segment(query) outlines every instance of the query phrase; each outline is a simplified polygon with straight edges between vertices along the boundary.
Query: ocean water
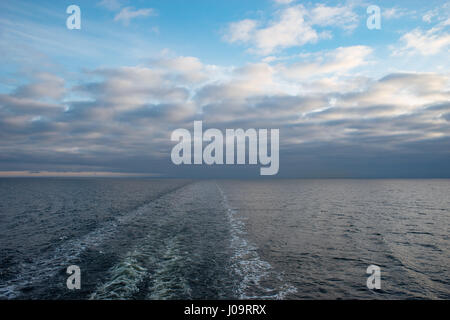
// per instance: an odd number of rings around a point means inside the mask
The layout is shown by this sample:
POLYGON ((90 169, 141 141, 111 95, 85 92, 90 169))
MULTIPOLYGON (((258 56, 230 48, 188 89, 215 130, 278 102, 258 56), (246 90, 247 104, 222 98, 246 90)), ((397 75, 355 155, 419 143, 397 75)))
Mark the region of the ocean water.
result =
POLYGON ((0 179, 0 299, 450 299, 450 180, 204 180, 198 181, 138 179, 0 179), (77 264, 81 270, 81 290, 69 290, 66 286, 66 267, 77 264), (381 267, 381 290, 368 290, 366 268, 372 264, 381 267))

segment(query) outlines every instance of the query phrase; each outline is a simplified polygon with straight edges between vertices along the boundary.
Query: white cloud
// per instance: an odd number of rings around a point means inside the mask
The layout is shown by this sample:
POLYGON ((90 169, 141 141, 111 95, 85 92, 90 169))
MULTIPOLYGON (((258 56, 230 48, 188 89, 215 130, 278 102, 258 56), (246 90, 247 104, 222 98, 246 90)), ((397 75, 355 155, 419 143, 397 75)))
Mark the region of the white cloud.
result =
POLYGON ((231 43, 243 43, 250 46, 250 52, 262 55, 267 55, 280 50, 292 47, 298 47, 310 43, 314 43, 321 39, 326 38, 328 39, 332 37, 331 31, 327 30, 319 32, 314 29, 314 26, 322 27, 337 27, 347 30, 352 30, 358 25, 358 17, 353 11, 353 6, 338 6, 334 7, 322 5, 318 5, 309 10, 302 5, 295 5, 276 11, 275 18, 268 22, 247 19, 236 22, 230 23, 227 33, 223 39, 231 43))
POLYGON ((309 62, 295 63, 291 65, 281 65, 279 68, 284 76, 290 79, 295 79, 299 80, 309 78, 321 76, 325 74, 342 74, 353 69, 364 65, 368 63, 368 57, 372 52, 372 48, 365 46, 353 46, 351 47, 341 47, 326 53, 317 55, 315 60, 309 62))
POLYGON ((250 51, 263 55, 269 54, 279 49, 304 45, 304 44, 317 41, 319 37, 315 30, 313 30, 309 24, 305 22, 306 9, 301 5, 296 6, 287 8, 278 12, 277 18, 264 27, 257 29, 257 23, 253 20, 244 20, 230 24, 229 32, 225 39, 231 42, 239 42, 250 43, 255 47, 250 51))
POLYGON ((295 1, 296 0, 275 0, 273 1, 279 4, 289 4, 295 1))
POLYGON ((394 50, 393 55, 414 54, 418 54, 426 56, 433 55, 437 54, 447 49, 450 45, 450 34, 446 32, 443 32, 441 27, 436 27, 431 29, 424 31, 419 28, 407 33, 401 37, 401 41, 403 45, 400 49, 394 50))
POLYGON ((230 24, 228 32, 225 36, 224 39, 232 43, 237 42, 249 42, 257 26, 257 22, 254 20, 246 19, 241 21, 235 22, 230 24))
POLYGON ((180 81, 186 83, 197 83, 205 81, 209 78, 207 74, 209 67, 201 63, 199 59, 195 57, 189 57, 182 56, 178 57, 174 57, 172 58, 164 57, 157 59, 151 59, 150 64, 152 67, 161 68, 167 72, 169 72, 173 74, 172 78, 180 81))
POLYGON ((233 70, 228 78, 221 81, 217 81, 211 84, 205 86, 199 90, 197 97, 201 104, 215 103, 219 101, 232 101, 242 103, 248 98, 255 96, 262 95, 278 94, 282 92, 282 86, 276 82, 274 78, 275 71, 273 67, 265 63, 256 63, 254 64, 249 64, 243 67, 239 68, 233 70))
POLYGON ((125 8, 124 8, 115 16, 114 21, 119 22, 117 21, 121 21, 126 25, 128 25, 130 21, 131 20, 138 17, 143 17, 153 15, 155 15, 155 11, 151 8, 133 10, 135 9, 131 7, 127 7, 125 8))
POLYGON ((397 19, 409 14, 411 14, 414 12, 409 12, 408 10, 396 7, 392 7, 394 8, 387 8, 382 10, 382 14, 383 18, 388 19, 397 19))
POLYGON ((396 116, 419 111, 425 106, 435 104, 444 103, 448 100, 450 96, 447 90, 449 83, 449 77, 442 75, 431 73, 402 73, 398 74, 391 74, 372 84, 368 89, 358 93, 349 94, 339 102, 345 107, 357 107, 374 106, 388 104, 392 106, 389 111, 382 111, 384 116, 396 116))
POLYGON ((450 13, 450 2, 447 2, 442 5, 426 12, 422 17, 423 22, 431 23, 434 21, 443 23, 442 22, 448 19, 449 19, 450 13))
POLYGON ((106 9, 114 11, 120 9, 121 5, 122 4, 118 1, 120 0, 102 0, 102 1, 98 3, 98 5, 106 8, 106 9))
POLYGON ((332 7, 320 4, 310 11, 311 22, 313 25, 326 26, 339 26, 347 30, 351 30, 357 27, 358 22, 358 18, 357 13, 353 12, 352 7, 348 6, 340 6, 332 7))
POLYGON ((431 10, 429 11, 423 15, 422 19, 424 22, 431 23, 433 18, 437 15, 437 12, 435 10, 431 10))
POLYGON ((307 43, 318 41, 318 34, 310 25, 305 22, 305 17, 306 12, 303 6, 292 7, 285 10, 280 14, 279 19, 271 23, 268 27, 258 30, 255 35, 255 42, 257 47, 257 51, 263 54, 268 54, 279 48, 285 48, 303 45, 307 43))
POLYGON ((400 39, 400 45, 396 47, 392 46, 393 51, 392 56, 414 55, 431 56, 439 54, 444 54, 449 52, 450 42, 450 34, 449 32, 450 20, 449 16, 450 12, 450 2, 448 2, 438 8, 428 11, 422 18, 423 22, 431 23, 434 21, 435 25, 431 28, 427 30, 417 28, 404 34, 400 39))

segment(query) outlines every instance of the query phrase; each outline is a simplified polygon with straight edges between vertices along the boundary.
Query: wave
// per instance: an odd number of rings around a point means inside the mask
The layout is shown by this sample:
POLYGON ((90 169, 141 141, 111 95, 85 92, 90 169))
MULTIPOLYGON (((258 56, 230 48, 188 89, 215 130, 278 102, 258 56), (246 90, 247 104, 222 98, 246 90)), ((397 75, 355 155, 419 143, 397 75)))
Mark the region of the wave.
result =
POLYGON ((183 188, 186 184, 162 193, 156 198, 134 210, 113 220, 100 225, 98 228, 79 238, 68 240, 48 253, 43 254, 38 258, 28 263, 21 263, 17 272, 18 276, 0 285, 0 299, 13 299, 20 298, 24 289, 31 287, 37 283, 44 283, 53 278, 71 264, 76 264, 82 254, 88 249, 100 252, 99 247, 103 244, 114 239, 120 226, 134 222, 136 218, 145 214, 152 210, 154 204, 159 198, 183 188))
POLYGON ((137 259, 138 252, 133 252, 117 265, 112 268, 110 272, 111 276, 111 280, 107 282, 99 288, 90 297, 91 300, 101 300, 122 299, 126 299, 139 292, 139 286, 147 276, 147 269, 140 264, 137 259))

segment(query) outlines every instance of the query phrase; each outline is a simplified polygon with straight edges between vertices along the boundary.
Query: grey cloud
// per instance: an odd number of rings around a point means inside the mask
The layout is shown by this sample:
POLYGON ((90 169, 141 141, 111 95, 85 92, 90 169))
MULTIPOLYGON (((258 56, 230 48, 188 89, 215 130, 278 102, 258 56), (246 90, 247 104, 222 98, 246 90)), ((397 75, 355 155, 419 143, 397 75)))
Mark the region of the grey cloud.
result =
POLYGON ((294 94, 285 91, 276 69, 264 64, 255 64, 234 70, 220 81, 195 59, 176 61, 154 62, 154 67, 129 67, 88 71, 77 86, 66 89, 58 100, 48 94, 58 81, 40 81, 34 88, 24 86, 9 94, 0 95, 0 133, 2 140, 0 147, 0 170, 79 170, 135 172, 156 172, 166 176, 251 176, 258 173, 252 168, 206 168, 176 167, 170 163, 170 151, 173 144, 170 140, 170 132, 178 127, 192 130, 193 120, 203 120, 205 127, 224 128, 280 128, 281 159, 280 176, 333 176, 394 176, 397 168, 399 176, 418 175, 436 176, 440 167, 441 176, 450 176, 449 153, 449 109, 448 76, 435 74, 391 74, 381 79, 365 82, 363 87, 349 93, 329 92, 302 93, 294 94), (188 76, 179 75, 200 72, 209 76, 209 81, 197 82, 188 76), (88 100, 74 100, 80 94, 88 100), (411 164, 410 172, 404 168, 411 164), (56 101, 48 103, 48 97, 56 101))
POLYGON ((15 93, 16 97, 24 98, 39 99, 53 99, 57 100, 63 97, 65 93, 65 83, 64 79, 48 73, 39 73, 35 75, 34 82, 18 87, 15 93))
POLYGON ((42 102, 34 99, 16 97, 12 95, 6 95, 2 94, 0 97, 0 107, 3 112, 7 111, 12 114, 25 114, 32 115, 51 114, 57 112, 63 111, 63 105, 59 104, 55 104, 46 102, 42 102))

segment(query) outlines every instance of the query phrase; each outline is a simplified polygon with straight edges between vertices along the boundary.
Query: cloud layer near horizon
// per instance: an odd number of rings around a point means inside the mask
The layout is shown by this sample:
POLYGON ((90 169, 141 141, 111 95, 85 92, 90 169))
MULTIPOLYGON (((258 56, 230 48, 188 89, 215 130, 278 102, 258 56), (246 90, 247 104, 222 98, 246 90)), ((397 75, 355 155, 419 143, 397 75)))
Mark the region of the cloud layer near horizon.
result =
MULTIPOLYGON (((86 71, 83 82, 73 87, 65 88, 63 79, 51 74, 38 74, 35 81, 18 87, 13 93, 0 95, 0 135, 2 139, 2 168, 8 170, 98 170, 133 172, 156 172, 170 175, 169 155, 172 144, 169 139, 171 131, 177 128, 192 129, 193 120, 203 120, 205 126, 217 128, 279 128, 281 132, 281 155, 292 172, 295 159, 336 157, 337 162, 349 157, 354 161, 359 158, 375 159, 393 155, 418 159, 426 148, 436 157, 448 157, 448 147, 450 112, 449 74, 421 73, 389 74, 379 80, 350 75, 335 78, 336 72, 345 72, 365 62, 364 56, 371 51, 360 47, 337 48, 330 60, 289 65, 260 63, 229 69, 203 64, 194 57, 178 57, 150 60, 148 65, 86 71), (347 59, 356 55, 359 59, 347 59)), ((302 166, 308 165, 303 159, 302 166)))
MULTIPOLYGON (((447 70, 440 72, 389 71, 377 58, 374 48, 360 44, 300 53, 292 56, 274 55, 277 51, 318 41, 325 34, 316 28, 328 27, 330 19, 336 16, 335 27, 349 33, 358 21, 351 7, 318 5, 310 10, 291 1, 277 1, 280 7, 270 22, 245 19, 230 23, 225 41, 244 44, 250 54, 262 58, 237 66, 207 64, 197 57, 176 55, 166 52, 145 60, 143 64, 113 67, 85 68, 67 80, 55 71, 29 71, 27 81, 16 82, 10 92, 0 94, 0 171, 19 172, 27 171, 108 172, 154 174, 164 176, 212 177, 217 176, 257 177, 258 167, 224 168, 176 167, 170 163, 171 132, 179 127, 192 130, 193 120, 203 120, 205 127, 222 129, 231 128, 280 128, 280 177, 450 177, 450 74, 447 70), (368 69, 382 69, 378 72, 364 72, 368 69)), ((431 56, 448 49, 448 20, 437 20, 428 30, 416 29, 401 35, 392 56, 412 55, 431 56)), ((103 5, 114 6, 118 10, 116 1, 103 1, 103 5)))

